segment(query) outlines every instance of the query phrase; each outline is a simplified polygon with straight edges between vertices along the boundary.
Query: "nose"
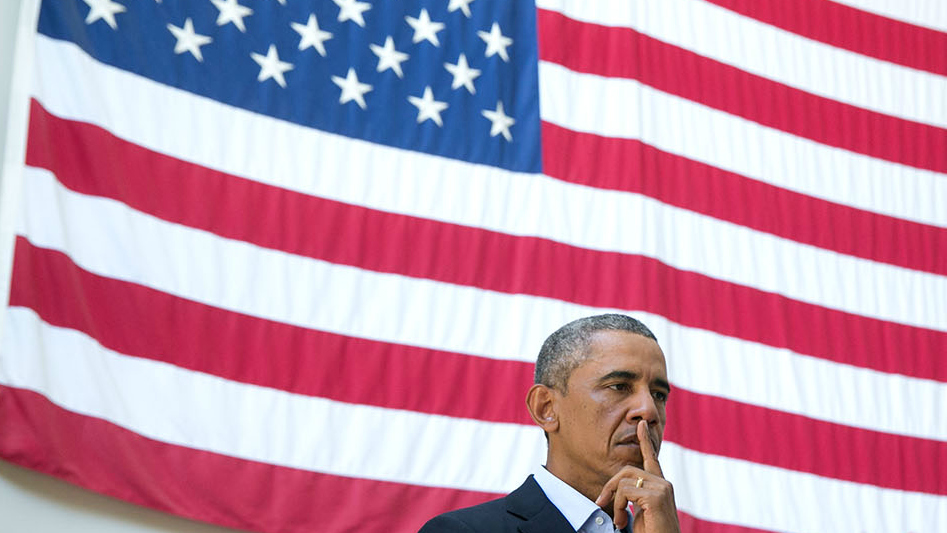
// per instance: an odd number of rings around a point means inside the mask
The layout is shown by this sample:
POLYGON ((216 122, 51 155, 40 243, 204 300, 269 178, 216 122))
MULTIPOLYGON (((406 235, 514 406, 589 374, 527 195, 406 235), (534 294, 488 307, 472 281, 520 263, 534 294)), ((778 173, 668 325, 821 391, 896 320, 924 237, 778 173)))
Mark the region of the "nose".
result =
POLYGON ((629 396, 628 403, 629 401, 628 409, 626 413, 626 420, 632 424, 637 424, 639 420, 644 420, 650 425, 657 423, 659 415, 656 403, 649 389, 645 388, 629 396))

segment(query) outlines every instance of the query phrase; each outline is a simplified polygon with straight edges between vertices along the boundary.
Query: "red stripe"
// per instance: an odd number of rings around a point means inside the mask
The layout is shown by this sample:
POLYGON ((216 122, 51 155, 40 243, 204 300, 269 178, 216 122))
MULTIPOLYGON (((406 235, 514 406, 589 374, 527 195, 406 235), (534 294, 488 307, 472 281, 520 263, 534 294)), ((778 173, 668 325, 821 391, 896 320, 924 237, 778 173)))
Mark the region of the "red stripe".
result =
POLYGON ((635 79, 655 88, 788 133, 869 156, 933 171, 947 172, 947 129, 940 128, 863 109, 793 88, 660 41, 627 28, 602 26, 573 20, 555 12, 538 10, 538 34, 541 60, 557 63, 575 71, 610 77, 635 79))
POLYGON ((598 188, 641 193, 669 204, 802 243, 862 258, 947 276, 947 243, 947 229, 877 214, 790 191, 659 150, 638 140, 611 138, 569 130, 549 123, 543 123, 543 173, 556 178, 598 188), (839 231, 825 231, 834 227, 839 231))
MULTIPOLYGON (((118 352, 156 360, 242 382, 347 402, 497 422, 532 424, 522 403, 532 380, 532 364, 495 360, 334 335, 229 312, 125 282, 97 276, 80 269, 59 252, 34 247, 23 238, 17 238, 10 305, 33 308, 46 323, 87 333, 108 349, 118 352), (456 390, 471 390, 490 382, 491 395, 458 395, 456 390), (63 301, 83 303, 70 306, 60 305, 63 301), (333 367, 331 375, 319 370, 333 367)), ((930 464, 947 464, 947 443, 888 434, 849 427, 678 389, 674 392, 667 439, 699 452, 730 457, 846 480, 904 490, 947 494, 947 483, 930 464)))
POLYGON ((847 481, 902 490, 947 495, 947 480, 938 469, 930 465, 947 464, 947 443, 879 432, 841 425, 717 397, 694 393, 676 386, 668 410, 668 422, 665 439, 702 453, 724 456, 847 481))
POLYGON ((164 443, 143 437, 106 421, 69 412, 53 404, 37 393, 0 385, 0 418, 4 423, 0 436, 0 455, 8 461, 64 479, 85 488, 148 507, 215 524, 256 531, 309 532, 318 531, 415 532, 432 516, 451 509, 472 505, 497 497, 493 494, 344 477, 260 463, 164 443))
MULTIPOLYGON (((0 435, 0 456, 11 462, 129 502, 226 527, 290 533, 318 531, 415 532, 430 518, 445 511, 482 503, 499 495, 335 476, 260 463, 154 441, 110 423, 64 410, 37 393, 0 385, 0 419, 6 423, 0 435), (370 495, 371 504, 366 508, 365 495, 370 495)), ((682 533, 769 533, 763 530, 701 520, 679 511, 682 533)))
POLYGON ((732 11, 808 38, 864 55, 941 75, 947 75, 947 34, 931 29, 892 19, 831 1, 821 0, 782 0, 778 2, 753 0, 706 0, 732 11))
POLYGON ((108 197, 164 219, 266 247, 346 265, 510 293, 547 297, 595 307, 647 311, 664 316, 678 323, 834 361, 894 373, 947 382, 947 365, 940 364, 947 341, 947 333, 878 320, 822 307, 670 267, 657 260, 640 256, 588 250, 538 238, 521 237, 413 217, 381 212, 288 191, 206 169, 123 142, 98 127, 51 117, 34 101, 27 152, 27 164, 51 170, 65 186, 83 193, 108 197), (635 280, 618 288, 586 272, 617 273, 615 279, 635 280), (365 235, 386 235, 368 248, 362 246, 365 235), (101 165, 86 155, 99 152, 111 165, 101 165), (205 198, 215 198, 220 209, 206 210, 205 198), (466 260, 471 253, 492 259, 488 262, 466 260), (127 176, 114 169, 136 169, 127 176), (308 228, 321 228, 321 239, 308 228))

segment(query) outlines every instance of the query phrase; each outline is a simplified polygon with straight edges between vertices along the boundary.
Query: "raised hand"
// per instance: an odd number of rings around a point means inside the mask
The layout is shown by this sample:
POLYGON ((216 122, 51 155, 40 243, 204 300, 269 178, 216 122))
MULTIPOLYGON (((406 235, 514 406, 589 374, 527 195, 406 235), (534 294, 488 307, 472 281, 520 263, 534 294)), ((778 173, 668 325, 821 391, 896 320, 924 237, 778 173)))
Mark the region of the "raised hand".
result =
POLYGON ((629 522, 628 504, 633 504, 635 509, 634 516, 633 533, 679 533, 680 529, 677 514, 672 485, 663 476, 653 441, 649 433, 647 421, 641 420, 636 429, 643 460, 643 469, 632 466, 625 466, 606 483, 595 503, 603 508, 611 502, 613 507, 613 520, 616 527, 624 528, 629 522))

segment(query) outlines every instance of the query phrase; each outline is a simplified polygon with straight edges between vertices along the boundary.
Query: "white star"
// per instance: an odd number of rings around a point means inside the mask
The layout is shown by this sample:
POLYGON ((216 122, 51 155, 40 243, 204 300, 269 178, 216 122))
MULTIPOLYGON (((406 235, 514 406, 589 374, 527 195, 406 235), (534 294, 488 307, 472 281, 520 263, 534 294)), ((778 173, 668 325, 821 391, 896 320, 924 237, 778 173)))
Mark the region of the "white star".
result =
POLYGON ((408 96, 408 101, 418 108, 418 112, 417 121, 419 124, 429 119, 433 121, 439 126, 443 125, 440 113, 448 107, 447 103, 434 100, 431 87, 427 86, 425 89, 422 97, 408 96))
POLYGON ((417 43, 426 40, 439 47, 439 41, 436 33, 444 28, 445 24, 438 22, 432 22, 426 9, 422 9, 418 18, 407 16, 405 18, 408 23, 414 30, 413 42, 417 43))
POLYGON ((343 22, 347 20, 351 20, 362 27, 366 26, 362 13, 372 8, 368 2, 363 2, 355 0, 332 0, 339 8, 338 22, 343 22))
POLYGON ((191 18, 187 18, 182 29, 171 24, 167 24, 168 30, 173 34, 177 41, 174 50, 175 54, 180 54, 186 51, 191 53, 198 61, 203 61, 202 55, 200 47, 210 43, 214 40, 207 36, 196 34, 193 25, 191 18))
POLYGON ((471 18, 471 12, 469 6, 474 0, 450 0, 448 10, 450 12, 457 11, 455 10, 460 9, 467 18, 471 18))
POLYGON ((84 0, 90 9, 85 21, 87 25, 101 19, 105 21, 113 30, 118 28, 115 18, 115 14, 125 12, 126 7, 110 0, 84 0))
POLYGON ((216 23, 219 27, 232 22, 241 32, 245 32, 246 30, 243 18, 252 14, 253 10, 247 7, 238 4, 236 0, 211 0, 215 7, 220 11, 216 23))
POLYGON ((500 28, 498 23, 494 22, 490 32, 478 31, 478 35, 486 44, 485 56, 490 57, 495 54, 499 54, 503 61, 508 61, 509 57, 506 48, 513 43, 512 39, 502 35, 500 28))
POLYGON ((380 46, 375 44, 370 44, 371 51, 379 57, 376 71, 381 72, 389 68, 393 70, 399 78, 403 78, 401 63, 409 58, 408 54, 398 51, 394 47, 393 38, 389 35, 386 39, 384 46, 380 46))
POLYGON ((453 75, 452 89, 457 89, 463 85, 471 94, 476 93, 473 80, 480 76, 482 70, 470 68, 465 54, 461 53, 458 60, 457 64, 444 63, 445 68, 453 75))
POLYGON ((326 53, 324 42, 332 38, 333 34, 319 28, 317 19, 314 14, 310 14, 307 24, 292 22, 291 26, 300 36, 300 41, 298 47, 299 51, 311 46, 322 56, 325 57, 326 53))
POLYGON ((283 74, 287 71, 294 69, 293 64, 281 61, 278 56, 276 46, 271 43, 266 56, 256 53, 251 53, 251 57, 261 68, 258 79, 261 82, 272 77, 281 87, 286 88, 286 82, 283 74))
POLYGON ((507 141, 512 141, 512 136, 509 127, 515 124, 515 120, 505 114, 502 102, 498 101, 497 105, 495 110, 483 110, 481 114, 492 122, 490 136, 492 137, 502 133, 502 134, 507 141))
POLYGON ((332 80, 341 90, 339 101, 341 105, 353 100, 363 109, 367 108, 364 98, 364 94, 372 90, 371 84, 360 83, 353 68, 349 68, 348 72, 346 77, 332 76, 332 80))

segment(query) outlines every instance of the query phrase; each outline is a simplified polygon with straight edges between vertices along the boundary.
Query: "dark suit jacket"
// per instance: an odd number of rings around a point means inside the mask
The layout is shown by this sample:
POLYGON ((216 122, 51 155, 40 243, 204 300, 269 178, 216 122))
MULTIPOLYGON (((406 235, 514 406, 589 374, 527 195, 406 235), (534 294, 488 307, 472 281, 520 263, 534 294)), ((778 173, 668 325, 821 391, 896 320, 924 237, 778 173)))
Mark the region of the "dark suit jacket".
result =
POLYGON ((550 502, 531 474, 522 485, 505 497, 475 506, 450 512, 437 516, 424 525, 420 533, 575 533, 575 531, 559 510, 550 502))

